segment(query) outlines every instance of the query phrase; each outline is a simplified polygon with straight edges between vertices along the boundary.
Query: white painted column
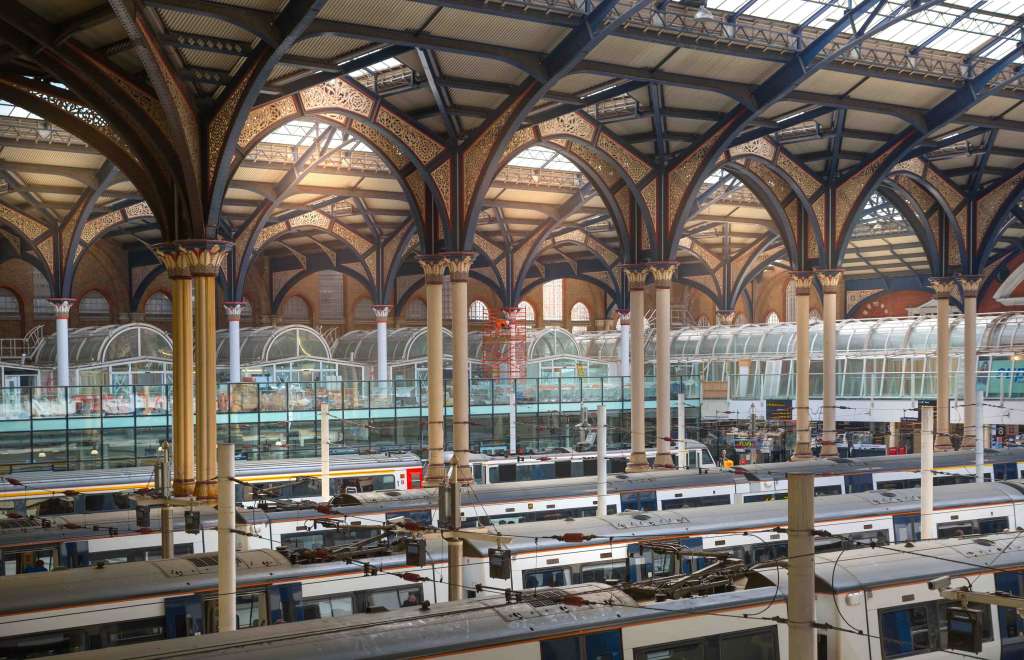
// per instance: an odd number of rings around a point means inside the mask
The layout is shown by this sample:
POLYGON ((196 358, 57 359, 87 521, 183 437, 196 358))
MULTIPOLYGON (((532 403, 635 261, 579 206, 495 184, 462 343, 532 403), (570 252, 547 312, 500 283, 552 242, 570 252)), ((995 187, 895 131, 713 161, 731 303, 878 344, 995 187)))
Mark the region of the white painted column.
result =
POLYGON ((240 354, 240 322, 245 302, 225 302, 224 306, 226 314, 228 334, 229 362, 229 383, 241 383, 240 354))
POLYGON ((935 443, 934 422, 935 409, 931 407, 920 407, 921 480, 920 494, 921 506, 921 539, 932 539, 937 538, 937 528, 934 513, 934 447, 935 443))
POLYGON ((814 474, 787 474, 788 481, 788 584, 787 611, 789 638, 789 660, 814 660, 816 656, 816 644, 814 623, 815 605, 815 584, 813 528, 815 520, 813 491, 814 485, 814 474))
POLYGON ((234 445, 229 443, 217 444, 217 462, 218 468, 217 493, 218 579, 218 632, 227 632, 236 630, 236 596, 237 586, 235 540, 232 532, 235 522, 234 445))
POLYGON ((597 434, 596 438, 597 446, 597 516, 607 515, 607 461, 606 457, 607 439, 607 407, 602 404, 597 407, 597 434))
POLYGON ((977 300, 981 284, 981 278, 977 276, 961 276, 960 283, 963 296, 964 314, 964 352, 963 356, 964 428, 961 448, 970 448, 981 442, 976 433, 976 420, 980 420, 982 411, 980 405, 982 399, 977 393, 977 300))
POLYGON ((650 271, 654 279, 656 312, 655 323, 656 354, 655 363, 656 393, 656 448, 655 468, 670 469, 674 467, 670 451, 671 418, 670 385, 671 362, 670 357, 671 309, 670 304, 672 283, 676 267, 676 263, 659 263, 651 266, 650 271))
POLYGON ((823 384, 823 417, 822 444, 820 456, 824 458, 835 457, 838 453, 835 443, 836 437, 836 335, 837 295, 843 272, 834 270, 827 270, 816 273, 823 288, 822 342, 823 384))
POLYGON ((636 321, 636 327, 632 329, 630 337, 631 445, 631 454, 626 468, 626 472, 642 472, 650 469, 646 456, 645 437, 645 365, 644 344, 645 338, 644 325, 644 290, 647 273, 646 267, 635 265, 625 269, 630 288, 630 314, 636 321))
POLYGON ((376 334, 377 354, 376 377, 376 381, 386 381, 390 380, 388 372, 388 348, 387 344, 388 334, 388 318, 390 310, 390 305, 374 305, 373 310, 376 321, 376 334))
POLYGON ((69 317, 76 300, 71 298, 52 298, 48 301, 54 306, 56 331, 55 335, 56 345, 56 383, 58 387, 70 387, 69 340, 69 317))
POLYGON ((619 372, 619 377, 627 377, 630 373, 630 334, 631 330, 630 317, 630 312, 627 308, 626 310, 619 310, 620 324, 619 359, 620 359, 619 372))
POLYGON ((425 274, 425 285, 427 304, 427 351, 428 373, 428 463, 424 486, 437 487, 444 478, 445 467, 444 454, 444 418, 443 347, 442 308, 443 304, 442 295, 443 279, 447 264, 445 259, 434 256, 425 256, 420 258, 420 264, 425 274))
POLYGON ((468 280, 475 253, 450 253, 448 257, 448 266, 451 282, 452 326, 452 380, 454 411, 453 409, 453 451, 458 463, 458 483, 463 484, 471 483, 473 479, 472 469, 469 462, 470 444, 469 387, 468 340, 468 280))
POLYGON ((935 452, 947 452, 953 449, 949 433, 950 377, 950 299, 955 287, 955 282, 950 278, 931 278, 931 285, 934 291, 937 305, 936 406, 935 440, 934 447, 935 452))
POLYGON ((797 400, 796 407, 797 420, 796 425, 796 445, 791 460, 808 460, 813 459, 810 442, 809 387, 810 378, 809 315, 810 290, 813 282, 813 274, 805 272, 794 272, 792 276, 796 287, 795 301, 797 321, 796 352, 796 396, 797 400))
POLYGON ((983 420, 985 391, 983 386, 978 386, 976 392, 977 413, 973 430, 976 441, 974 447, 975 451, 976 483, 984 483, 984 445, 983 420))
POLYGON ((321 462, 321 498, 330 499, 330 421, 329 403, 325 401, 321 403, 320 412, 320 450, 321 454, 320 458, 321 462))
POLYGON ((678 469, 682 470, 688 468, 688 452, 686 446, 685 423, 685 392, 680 392, 677 397, 678 417, 678 438, 677 461, 678 469))

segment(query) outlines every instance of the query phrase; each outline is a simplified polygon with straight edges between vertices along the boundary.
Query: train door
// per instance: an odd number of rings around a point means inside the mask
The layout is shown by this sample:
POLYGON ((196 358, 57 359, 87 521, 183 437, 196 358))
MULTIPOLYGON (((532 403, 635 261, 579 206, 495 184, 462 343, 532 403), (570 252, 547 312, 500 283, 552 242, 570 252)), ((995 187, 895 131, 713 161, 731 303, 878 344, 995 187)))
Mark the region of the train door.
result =
MULTIPOLYGON (((1002 660, 1024 660, 1024 620, 1013 608, 998 607, 998 621, 1002 651, 1001 656, 1002 660)), ((997 572, 994 576, 996 590, 1014 596, 1020 596, 1022 592, 1021 585, 1021 575, 1017 573, 1001 573, 997 572)))
MULTIPOLYGON (((266 625, 272 613, 278 617, 275 623, 283 622, 280 605, 280 598, 276 599, 277 612, 272 612, 268 601, 267 593, 262 591, 257 591, 236 594, 236 629, 241 629, 266 625)), ((217 601, 216 597, 203 601, 203 632, 208 633, 217 632, 219 626, 217 601)))
POLYGON ((203 632, 203 609, 202 604, 198 596, 184 596, 182 597, 169 598, 165 602, 165 633, 168 638, 172 638, 194 636, 203 632))
MULTIPOLYGON (((709 561, 707 557, 698 556, 682 557, 681 560, 680 573, 687 575, 706 567, 709 561)), ((700 551, 703 547, 703 541, 699 538, 689 538, 678 541, 681 546, 700 551)))
POLYGON ((920 515, 904 515, 893 517, 893 522, 895 537, 894 542, 898 543, 907 541, 920 539, 921 526, 920 521, 920 515))
POLYGON ((301 583, 291 583, 271 587, 268 591, 268 620, 271 625, 299 620, 301 616, 299 604, 301 603, 301 583))
POLYGON ((422 467, 418 467, 414 468, 408 468, 406 471, 406 487, 409 489, 417 489, 422 488, 422 467))

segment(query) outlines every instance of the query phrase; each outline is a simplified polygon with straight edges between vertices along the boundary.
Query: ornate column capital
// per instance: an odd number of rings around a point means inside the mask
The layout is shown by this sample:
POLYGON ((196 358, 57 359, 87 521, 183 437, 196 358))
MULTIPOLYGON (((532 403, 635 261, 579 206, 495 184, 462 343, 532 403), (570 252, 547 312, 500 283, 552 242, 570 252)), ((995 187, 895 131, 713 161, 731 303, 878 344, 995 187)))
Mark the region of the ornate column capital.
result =
POLYGON ((449 264, 445 256, 441 255, 424 255, 417 258, 425 276, 425 280, 427 284, 442 284, 444 276, 449 264))
POLYGON ((648 270, 653 277, 656 288, 670 288, 678 265, 678 262, 658 262, 649 265, 648 270))
POLYGON ((48 301, 53 305, 56 319, 63 320, 68 320, 73 306, 77 303, 77 299, 73 298, 49 298, 48 301))
POLYGON ((935 299, 948 299, 952 297, 956 289, 956 279, 951 277, 935 277, 929 279, 929 283, 935 294, 935 299))
POLYGON ((838 289, 842 281, 843 275, 843 271, 839 270, 825 269, 816 271, 816 275, 823 288, 823 293, 838 293, 838 289))
POLYGON ((619 316, 619 321, 620 325, 630 325, 630 309, 618 309, 617 312, 619 316))
POLYGON ((157 255, 173 279, 187 276, 182 273, 183 269, 193 276, 216 276, 228 254, 235 247, 230 241, 197 239, 179 241, 172 243, 163 243, 156 246, 157 255))
POLYGON ((372 309, 377 322, 386 322, 388 318, 391 309, 391 305, 373 305, 372 309))
POLYGON ((736 310, 716 310, 716 323, 719 325, 733 325, 736 318, 736 310))
POLYGON ((230 322, 240 322, 246 303, 243 301, 227 301, 223 303, 227 320, 230 322))
POLYGON ((191 270, 191 263, 186 249, 176 242, 166 242, 157 244, 153 248, 155 255, 165 269, 171 279, 191 279, 192 275, 191 270))
POLYGON ((645 287, 648 269, 648 266, 644 264, 632 264, 624 266, 624 270, 630 290, 643 290, 645 287))
POLYGON ((810 295, 810 291, 815 278, 815 273, 808 271, 791 271, 791 277, 795 284, 795 291, 796 295, 810 295))
POLYGON ((964 297, 978 297, 982 285, 983 279, 981 276, 975 275, 961 275, 959 278, 960 286, 964 297))
POLYGON ((450 276, 453 281, 468 281, 469 273, 472 265, 478 253, 473 252, 448 252, 441 255, 446 261, 450 276))

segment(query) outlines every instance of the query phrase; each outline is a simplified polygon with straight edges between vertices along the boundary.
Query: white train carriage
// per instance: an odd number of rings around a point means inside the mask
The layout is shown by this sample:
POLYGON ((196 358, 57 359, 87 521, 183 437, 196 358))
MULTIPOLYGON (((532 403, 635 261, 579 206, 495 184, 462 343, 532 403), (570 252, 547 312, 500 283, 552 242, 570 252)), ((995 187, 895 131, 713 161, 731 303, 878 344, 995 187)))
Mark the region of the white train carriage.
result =
MULTIPOLYGON (((195 657, 254 660, 288 657, 315 657, 326 660, 456 657, 466 660, 626 660, 669 660, 697 658, 704 660, 777 660, 790 654, 785 602, 788 589, 785 569, 767 567, 734 583, 734 591, 687 598, 653 597, 646 591, 591 583, 569 587, 528 590, 517 597, 493 597, 384 613, 303 622, 113 648, 71 656, 69 660, 132 660, 195 657)), ((989 605, 979 605, 983 641, 980 654, 949 653, 945 614, 948 603, 928 583, 942 575, 977 592, 1003 591, 1017 595, 1024 576, 1024 544, 1018 531, 996 535, 915 543, 912 549, 894 545, 822 554, 815 558, 815 622, 831 625, 818 631, 818 658, 912 658, 926 660, 957 656, 995 659, 1019 657, 1023 641, 1021 620, 1016 611, 989 605)))

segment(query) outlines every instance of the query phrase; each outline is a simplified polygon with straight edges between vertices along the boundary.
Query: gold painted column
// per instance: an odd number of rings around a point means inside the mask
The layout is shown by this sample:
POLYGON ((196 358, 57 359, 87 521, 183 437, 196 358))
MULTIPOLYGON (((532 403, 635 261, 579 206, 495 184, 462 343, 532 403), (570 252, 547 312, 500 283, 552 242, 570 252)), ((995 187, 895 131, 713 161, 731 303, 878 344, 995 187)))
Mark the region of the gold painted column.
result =
POLYGON ((164 243, 155 246, 155 252, 168 274, 172 282, 172 409, 173 493, 174 497, 187 497, 193 495, 195 488, 194 404, 193 395, 193 303, 192 280, 189 255, 185 248, 176 243, 164 243))
POLYGON ((469 452, 470 448, 468 336, 468 281, 470 269, 476 253, 447 253, 446 258, 451 280, 453 351, 452 364, 454 416, 453 423, 453 451, 458 463, 457 478, 460 484, 472 483, 473 479, 472 469, 469 463, 469 452))
POLYGON ((809 313, 810 293, 814 277, 811 272, 794 272, 792 276, 796 288, 795 292, 796 322, 797 327, 796 344, 796 411, 797 415, 796 428, 796 445, 791 460, 809 460, 814 458, 811 449, 809 403, 810 365, 809 327, 809 313))
POLYGON ((656 448, 655 468, 670 469, 674 468, 670 446, 671 434, 670 377, 671 368, 670 353, 671 287, 677 264, 672 262, 653 264, 650 269, 655 285, 656 323, 656 356, 655 360, 656 396, 656 448))
POLYGON ((982 415, 983 411, 979 410, 977 398, 977 301, 982 279, 977 276, 961 275, 960 284, 963 295, 964 319, 963 385, 964 389, 964 431, 961 449, 973 448, 979 440, 976 436, 977 415, 982 415))
POLYGON ((626 266, 625 272, 630 286, 630 313, 632 321, 630 335, 631 453, 625 472, 642 472, 650 469, 646 456, 645 435, 645 362, 644 347, 645 341, 644 320, 645 314, 644 289, 648 269, 642 265, 626 266))
POLYGON ((424 486, 437 487, 444 480, 445 474, 444 447, 444 394, 443 369, 443 303, 442 294, 444 274, 448 263, 442 256, 423 256, 418 260, 425 275, 425 285, 427 308, 427 352, 428 374, 428 464, 424 486))
POLYGON ((936 373, 936 416, 934 448, 936 452, 947 452, 953 449, 949 433, 950 363, 950 299, 955 289, 955 279, 942 277, 944 278, 932 278, 930 282, 935 294, 937 310, 936 330, 937 334, 936 373))
POLYGON ((213 500, 217 498, 217 436, 216 357, 216 277, 228 253, 233 246, 230 242, 213 240, 182 241, 188 253, 195 291, 196 415, 196 482, 195 495, 198 499, 213 500))
POLYGON ((842 278, 842 271, 834 270, 818 271, 817 275, 823 289, 822 340, 823 386, 823 426, 820 457, 824 458, 835 457, 838 453, 835 443, 836 433, 836 338, 837 294, 842 278))

